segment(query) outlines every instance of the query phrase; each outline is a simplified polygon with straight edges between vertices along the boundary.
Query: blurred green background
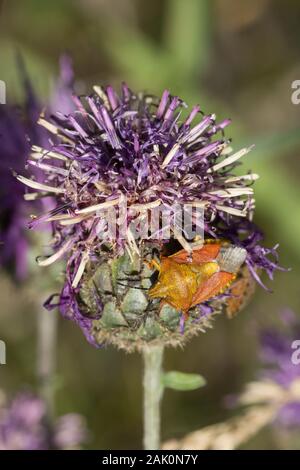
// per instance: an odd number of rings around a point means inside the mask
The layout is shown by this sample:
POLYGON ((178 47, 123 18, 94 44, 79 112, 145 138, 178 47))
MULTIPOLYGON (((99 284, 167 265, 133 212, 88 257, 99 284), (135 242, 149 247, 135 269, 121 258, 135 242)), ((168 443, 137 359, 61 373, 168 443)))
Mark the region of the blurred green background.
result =
MULTIPOLYGON (((15 62, 16 51, 22 52, 34 85, 41 98, 46 100, 58 71, 58 57, 67 50, 73 58, 79 92, 88 91, 94 83, 118 84, 124 79, 133 89, 143 89, 160 94, 165 87, 184 98, 189 105, 199 103, 206 113, 216 112, 219 119, 230 117, 234 120, 226 135, 232 136, 235 149, 255 142, 257 148, 244 159, 244 168, 250 168, 262 177, 256 184, 257 211, 256 220, 266 232, 266 245, 280 243, 281 265, 293 268, 289 273, 277 273, 270 294, 258 287, 254 298, 248 308, 232 321, 219 317, 215 323, 214 329, 190 342, 184 351, 167 350, 164 368, 204 374, 209 384, 198 391, 182 393, 166 390, 163 402, 163 438, 178 437, 190 431, 229 417, 232 412, 226 411, 222 403, 224 395, 241 390, 243 384, 254 377, 258 368, 256 326, 276 322, 279 309, 287 305, 300 314, 300 227, 299 206, 300 202, 299 171, 300 137, 299 127, 300 107, 291 103, 291 82, 300 78, 300 2, 295 0, 153 0, 149 2, 141 0, 9 0, 0 2, 0 78, 6 81, 9 103, 23 98, 15 62)), ((113 349, 95 350, 87 343, 78 327, 59 317, 57 413, 77 411, 85 415, 91 431, 90 448, 121 449, 141 447, 142 415, 142 361, 138 354, 126 355, 113 349)), ((35 385, 36 341, 36 297, 42 295, 30 286, 15 286, 5 274, 1 272, 0 337, 7 343, 7 366, 0 366, 0 387, 10 395, 26 384, 35 385)), ((247 448, 277 448, 282 445, 272 430, 264 430, 247 444, 247 448)))

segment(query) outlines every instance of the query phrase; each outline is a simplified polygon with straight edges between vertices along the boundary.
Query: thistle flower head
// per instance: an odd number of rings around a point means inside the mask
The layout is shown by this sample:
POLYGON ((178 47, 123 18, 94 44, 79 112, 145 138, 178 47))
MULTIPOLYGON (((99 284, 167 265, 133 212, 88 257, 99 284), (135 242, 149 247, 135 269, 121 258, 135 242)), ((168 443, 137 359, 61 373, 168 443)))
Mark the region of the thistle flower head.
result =
POLYGON ((67 414, 56 419, 53 426, 49 426, 47 419, 47 409, 43 400, 36 396, 28 392, 24 392, 18 394, 12 402, 1 406, 0 411, 0 450, 57 450, 69 448, 77 448, 84 443, 87 437, 87 432, 84 420, 79 414, 67 414))
MULTIPOLYGON (((42 116, 38 122, 54 136, 55 141, 50 150, 34 145, 28 163, 44 172, 44 180, 40 181, 19 176, 20 181, 43 196, 53 196, 56 201, 55 209, 32 220, 29 227, 34 227, 43 222, 51 222, 53 226, 53 252, 47 259, 39 259, 39 264, 46 266, 62 257, 67 259, 65 283, 57 303, 51 299, 46 306, 59 305, 63 314, 79 323, 90 341, 97 344, 112 338, 111 329, 115 328, 115 339, 120 335, 133 343, 136 332, 146 341, 159 337, 166 326, 161 316, 154 318, 150 311, 158 312, 157 300, 150 300, 146 292, 156 280, 143 261, 151 261, 156 256, 183 248, 191 254, 196 245, 203 244, 203 238, 222 239, 241 248, 245 254, 243 259, 253 275, 258 279, 258 270, 265 269, 271 277, 277 265, 275 252, 259 246, 261 234, 253 224, 254 201, 252 183, 259 177, 251 172, 237 177, 233 171, 252 147, 233 152, 223 132, 231 121, 216 122, 216 115, 204 115, 198 105, 186 114, 186 105, 180 98, 172 96, 166 89, 160 99, 143 93, 134 93, 123 83, 120 96, 110 85, 105 89, 95 86, 93 95, 73 98, 77 110, 68 114, 57 113, 47 120, 42 116), (192 224, 202 230, 202 236, 190 237, 186 230, 173 221, 178 205, 200 209, 203 215, 201 222, 192 214, 192 224), (148 221, 149 211, 160 210, 159 222, 151 236, 148 221), (116 222, 113 234, 110 226, 112 221, 116 222), (269 255, 275 255, 275 261, 268 260, 269 255)), ((201 329, 202 323, 216 307, 209 302, 202 302, 191 321, 201 329)), ((166 334, 177 331, 181 313, 173 309, 165 314, 167 319, 173 318, 172 328, 168 323, 166 334)))

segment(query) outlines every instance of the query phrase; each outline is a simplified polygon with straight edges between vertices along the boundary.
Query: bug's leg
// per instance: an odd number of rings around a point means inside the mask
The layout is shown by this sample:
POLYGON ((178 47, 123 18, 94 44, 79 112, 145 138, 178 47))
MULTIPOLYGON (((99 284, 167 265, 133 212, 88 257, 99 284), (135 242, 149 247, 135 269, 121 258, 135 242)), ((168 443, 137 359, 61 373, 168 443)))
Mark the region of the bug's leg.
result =
MULTIPOLYGON (((212 243, 202 246, 204 247, 194 249, 192 253, 192 259, 193 263, 203 263, 215 260, 219 253, 221 247, 220 243, 212 243)), ((186 250, 182 250, 168 257, 178 263, 188 263, 189 254, 186 250)))
POLYGON ((187 310, 185 310, 181 313, 183 313, 184 321, 187 321, 189 317, 189 311, 187 310))
POLYGON ((159 263, 155 260, 153 259, 150 261, 145 260, 144 262, 148 267, 149 269, 153 269, 153 268, 160 272, 161 268, 159 263))
POLYGON ((231 283, 235 278, 235 274, 220 271, 214 274, 200 286, 194 295, 192 301, 191 307, 192 307, 213 297, 223 292, 231 283))
POLYGON ((182 310, 182 315, 180 316, 179 325, 179 330, 181 334, 184 334, 185 328, 185 324, 189 317, 188 311, 186 310, 182 310))

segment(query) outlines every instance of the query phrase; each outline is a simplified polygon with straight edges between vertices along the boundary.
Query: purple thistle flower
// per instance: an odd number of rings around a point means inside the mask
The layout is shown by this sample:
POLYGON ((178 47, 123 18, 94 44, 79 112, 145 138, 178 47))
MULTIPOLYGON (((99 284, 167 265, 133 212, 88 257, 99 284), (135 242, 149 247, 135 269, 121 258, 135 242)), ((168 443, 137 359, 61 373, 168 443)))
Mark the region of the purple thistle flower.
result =
POLYGON ((273 329, 269 328, 262 331, 260 339, 261 345, 260 357, 266 368, 262 374, 287 388, 295 379, 300 378, 300 367, 294 364, 291 359, 293 351, 292 346, 293 341, 300 338, 300 323, 295 314, 290 310, 286 310, 281 313, 280 318, 283 319, 282 324, 287 316, 288 314, 289 316, 288 322, 283 323, 283 330, 273 329))
POLYGON ((43 400, 32 394, 27 392, 18 394, 14 400, 7 406, 0 407, 0 450, 48 450, 72 448, 76 448, 84 443, 87 437, 87 432, 84 420, 79 414, 69 414, 62 416, 55 420, 53 427, 49 425, 46 406, 43 400))
POLYGON ((285 405, 279 410, 276 422, 279 423, 286 428, 299 428, 300 426, 300 401, 295 401, 289 403, 285 405))
MULTIPOLYGON (((252 223, 254 204, 252 183, 259 177, 249 172, 242 176, 234 176, 234 170, 241 160, 253 147, 244 148, 234 154, 224 134, 224 129, 231 122, 227 119, 218 123, 215 115, 203 115, 198 105, 194 107, 186 118, 181 117, 186 105, 179 97, 174 97, 166 90, 160 99, 150 95, 132 92, 124 83, 120 96, 110 85, 105 89, 95 86, 93 95, 73 98, 77 108, 72 112, 55 114, 48 120, 42 118, 38 121, 57 139, 50 150, 34 147, 28 163, 39 167, 44 173, 43 182, 18 176, 24 184, 46 196, 53 196, 56 202, 55 209, 33 220, 29 227, 34 227, 43 222, 52 222, 54 237, 53 252, 48 258, 39 260, 39 265, 46 266, 63 257, 67 258, 66 281, 56 304, 51 299, 45 305, 50 308, 59 305, 63 315, 74 320, 81 326, 89 340, 94 343, 91 328, 94 319, 100 317, 102 301, 99 295, 92 317, 85 314, 78 300, 87 268, 109 254, 111 260, 128 252, 133 260, 135 253, 140 253, 146 240, 132 240, 132 234, 127 227, 125 237, 117 231, 115 239, 109 243, 98 236, 107 226, 107 218, 103 213, 104 209, 120 206, 126 196, 128 208, 128 225, 142 216, 135 213, 134 208, 169 207, 178 204, 190 204, 204 208, 204 238, 226 239, 247 250, 246 265, 259 283, 258 270, 265 270, 271 279, 277 266, 276 248, 268 249, 261 246, 262 232, 252 223)), ((171 237, 178 239, 185 249, 189 245, 184 233, 176 234, 170 222, 171 237)))
POLYGON ((246 264, 253 278, 265 289, 271 292, 264 284, 259 276, 258 272, 262 270, 266 272, 269 278, 273 280, 275 270, 286 271, 288 270, 278 265, 278 255, 277 251, 278 245, 276 245, 272 248, 267 248, 261 245, 264 238, 263 233, 259 227, 250 220, 245 219, 243 220, 225 220, 222 214, 222 222, 220 222, 220 230, 223 235, 223 237, 229 240, 234 244, 247 250, 246 264))
MULTIPOLYGON (((281 318, 284 324, 282 330, 274 329, 266 329, 261 334, 261 350, 260 355, 264 368, 261 374, 263 378, 266 378, 277 383, 284 388, 289 389, 297 380, 300 384, 300 364, 297 364, 292 361, 292 355, 295 350, 291 348, 294 340, 300 340, 300 324, 299 320, 291 310, 286 310, 281 313, 281 318)), ((280 408, 276 420, 286 427, 300 426, 300 401, 294 400, 286 403, 280 408)))
MULTIPOLYGON (((20 72, 23 82, 26 100, 23 108, 10 105, 0 105, 0 203, 1 209, 0 232, 0 265, 7 267, 17 280, 22 280, 26 277, 28 268, 27 260, 29 247, 25 227, 29 214, 29 210, 45 210, 51 208, 51 202, 46 200, 39 204, 35 201, 30 201, 30 206, 24 200, 24 185, 17 181, 13 173, 19 173, 23 171, 30 148, 30 142, 34 142, 38 146, 49 147, 47 132, 37 122, 42 109, 34 92, 21 58, 18 58, 20 72)), ((62 111, 69 111, 73 109, 71 98, 73 82, 73 74, 69 57, 63 56, 61 60, 60 76, 55 88, 53 99, 50 104, 50 110, 54 106, 62 111)), ((32 171, 38 181, 42 176, 40 170, 35 166, 32 171)))

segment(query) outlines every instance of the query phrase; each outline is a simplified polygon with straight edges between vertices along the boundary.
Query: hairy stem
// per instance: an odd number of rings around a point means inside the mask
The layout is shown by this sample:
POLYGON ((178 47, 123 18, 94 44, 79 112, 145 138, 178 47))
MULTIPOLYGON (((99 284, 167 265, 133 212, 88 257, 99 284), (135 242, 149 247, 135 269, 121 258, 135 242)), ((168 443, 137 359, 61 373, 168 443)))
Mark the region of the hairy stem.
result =
POLYGON ((144 348, 143 352, 144 364, 144 378, 143 382, 144 390, 144 449, 149 450, 159 449, 160 445, 160 404, 163 390, 162 379, 162 370, 163 346, 151 346, 151 345, 144 348))
POLYGON ((57 332, 57 315, 44 310, 43 312, 38 312, 37 319, 37 334, 38 338, 37 351, 37 371, 40 393, 47 403, 49 416, 51 417, 54 412, 54 378, 56 371, 56 354, 57 332))

